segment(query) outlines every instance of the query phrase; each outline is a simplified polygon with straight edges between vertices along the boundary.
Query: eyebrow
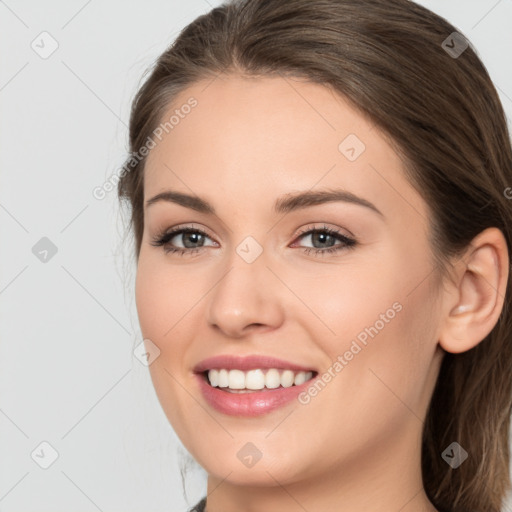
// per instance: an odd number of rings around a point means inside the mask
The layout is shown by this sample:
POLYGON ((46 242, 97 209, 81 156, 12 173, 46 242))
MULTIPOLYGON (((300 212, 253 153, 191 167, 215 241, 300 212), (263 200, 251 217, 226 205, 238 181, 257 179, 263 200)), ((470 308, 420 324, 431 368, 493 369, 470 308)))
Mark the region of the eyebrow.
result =
MULTIPOLYGON (((342 189, 332 189, 328 190, 309 191, 287 194, 277 199, 273 209, 276 214, 283 214, 321 204, 340 201, 359 205, 367 208, 384 217, 382 213, 373 203, 350 192, 342 189)), ((157 194, 157 195, 146 201, 146 207, 162 201, 174 203, 207 215, 216 215, 214 207, 204 199, 197 196, 170 190, 157 194)))

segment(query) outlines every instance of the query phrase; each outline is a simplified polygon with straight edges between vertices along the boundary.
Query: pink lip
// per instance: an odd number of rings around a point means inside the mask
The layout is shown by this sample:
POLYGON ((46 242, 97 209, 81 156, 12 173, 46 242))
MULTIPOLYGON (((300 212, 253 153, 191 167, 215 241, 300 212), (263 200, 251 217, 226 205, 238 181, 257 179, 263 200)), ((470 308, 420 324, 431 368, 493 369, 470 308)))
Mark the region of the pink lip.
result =
POLYGON ((222 413, 233 416, 253 417, 268 413, 287 404, 293 400, 313 382, 314 378, 300 385, 286 388, 268 389, 246 393, 232 393, 210 386, 203 374, 197 374, 200 389, 205 399, 210 406, 222 413))
POLYGON ((291 402, 313 382, 314 378, 300 385, 286 388, 268 389, 246 393, 231 393, 215 387, 210 386, 204 372, 210 369, 239 369, 245 371, 253 369, 267 369, 271 368, 282 369, 289 369, 295 371, 312 371, 316 373, 313 369, 271 357, 263 356, 246 356, 246 357, 226 355, 209 358, 201 362, 194 368, 201 392, 207 403, 216 410, 224 414, 234 416, 253 417, 262 415, 270 412, 291 402))

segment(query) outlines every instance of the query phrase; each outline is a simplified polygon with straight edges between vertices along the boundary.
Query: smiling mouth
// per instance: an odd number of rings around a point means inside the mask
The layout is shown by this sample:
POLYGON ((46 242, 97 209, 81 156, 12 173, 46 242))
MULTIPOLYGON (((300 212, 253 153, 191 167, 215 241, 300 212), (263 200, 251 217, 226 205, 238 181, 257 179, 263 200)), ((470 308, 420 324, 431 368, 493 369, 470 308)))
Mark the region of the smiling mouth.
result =
POLYGON ((274 368, 267 369, 256 369, 245 371, 237 369, 212 369, 202 372, 207 383, 212 387, 231 393, 249 393, 257 391, 268 391, 301 385, 315 377, 318 372, 308 371, 297 371, 274 368))

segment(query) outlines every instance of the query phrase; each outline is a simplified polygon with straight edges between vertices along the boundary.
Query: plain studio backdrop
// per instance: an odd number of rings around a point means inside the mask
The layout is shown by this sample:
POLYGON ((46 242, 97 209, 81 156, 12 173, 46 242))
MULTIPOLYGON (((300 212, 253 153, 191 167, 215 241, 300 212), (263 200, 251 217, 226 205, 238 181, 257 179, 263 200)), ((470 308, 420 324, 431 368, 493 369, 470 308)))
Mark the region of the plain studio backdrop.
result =
MULTIPOLYGON (((93 195, 121 165, 126 154, 130 103, 144 71, 190 21, 222 2, 213 0, 89 1, 0 0, 1 63, 0 68, 1 134, 0 224, 2 234, 0 272, 1 339, 0 348, 0 506, 1 512, 109 511, 184 511, 205 493, 206 474, 192 465, 186 480, 188 502, 184 497, 180 469, 184 451, 159 405, 146 367, 136 357, 131 348, 141 342, 133 296, 134 271, 128 242, 122 246, 122 228, 115 190, 107 190, 102 200, 93 195)), ((505 0, 424 0, 419 2, 447 19, 470 38, 493 79, 510 121, 512 117, 512 2, 505 0)))

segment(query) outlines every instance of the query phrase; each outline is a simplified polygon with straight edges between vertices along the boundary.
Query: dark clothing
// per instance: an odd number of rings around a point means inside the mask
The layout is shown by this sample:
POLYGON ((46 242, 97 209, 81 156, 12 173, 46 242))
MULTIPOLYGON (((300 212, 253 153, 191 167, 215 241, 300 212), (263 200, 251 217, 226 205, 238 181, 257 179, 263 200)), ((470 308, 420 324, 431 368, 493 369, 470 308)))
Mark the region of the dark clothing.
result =
POLYGON ((189 512, 203 512, 205 511, 206 501, 206 497, 205 497, 190 510, 189 512))
MULTIPOLYGON (((205 511, 206 501, 206 497, 205 497, 190 510, 189 512, 203 512, 205 511)), ((440 511, 442 510, 440 509, 439 509, 440 511)))

